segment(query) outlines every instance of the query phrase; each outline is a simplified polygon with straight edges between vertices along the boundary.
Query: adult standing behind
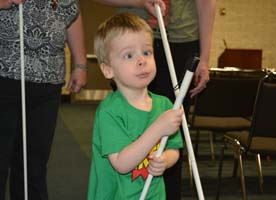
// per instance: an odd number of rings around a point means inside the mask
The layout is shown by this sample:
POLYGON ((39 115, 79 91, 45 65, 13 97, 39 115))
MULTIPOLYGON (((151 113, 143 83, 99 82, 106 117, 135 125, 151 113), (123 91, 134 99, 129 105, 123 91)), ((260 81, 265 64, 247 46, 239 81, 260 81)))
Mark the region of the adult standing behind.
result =
POLYGON ((143 12, 144 9, 152 15, 156 16, 154 4, 158 3, 157 4, 161 7, 161 11, 164 15, 165 9, 165 4, 163 1, 163 0, 127 0, 93 0, 96 2, 111 6, 119 8, 125 7, 132 8, 136 10, 138 8, 143 12))
MULTIPOLYGON (((203 90, 209 80, 209 65, 208 67, 210 53, 213 24, 215 12, 215 0, 171 0, 169 7, 169 16, 167 28, 169 44, 170 46, 177 78, 178 81, 182 81, 187 67, 185 65, 189 59, 195 55, 200 55, 200 61, 194 75, 194 78, 192 88, 189 92, 190 95, 185 98, 184 105, 185 114, 187 119, 189 115, 190 99, 203 90)), ((155 79, 149 87, 149 90, 168 97, 171 101, 175 102, 175 97, 170 77, 161 38, 157 27, 156 38, 154 44, 155 56, 157 68, 157 74, 155 79)), ((166 188, 167 200, 181 200, 181 190, 183 186, 181 179, 182 173, 183 151, 180 151, 180 158, 175 165, 164 173, 164 177, 166 188)))
MULTIPOLYGON (((168 6, 167 26, 166 28, 170 47, 172 54, 175 69, 177 78, 180 82, 183 78, 186 70, 185 62, 196 54, 200 55, 200 61, 194 75, 193 87, 189 92, 191 98, 203 90, 209 80, 209 59, 214 18, 215 14, 215 6, 216 0, 175 0, 165 1, 168 6)), ((155 38, 154 45, 154 51, 157 68, 157 74, 154 80, 149 86, 149 90, 158 94, 164 95, 170 98, 170 100, 174 103, 175 97, 166 59, 160 34, 158 30, 158 26, 152 26, 155 38)), ((175 165, 164 173, 164 178, 166 186, 167 200, 181 200, 181 166, 183 155, 180 155, 180 158, 175 165)), ((140 8, 129 8, 128 5, 123 5, 127 8, 120 9, 120 12, 131 12, 137 14, 141 17, 150 22, 152 18, 146 11, 140 8)), ((94 0, 96 1, 108 5, 118 7, 118 0, 94 0)), ((186 96, 184 104, 184 109, 187 117, 189 113, 189 105, 190 99, 186 96)), ((140 5, 144 1, 140 0, 140 5)), ((152 9, 150 13, 152 14, 152 9)))
MULTIPOLYGON (((71 92, 78 92, 86 83, 87 70, 86 67, 86 53, 84 45, 84 38, 82 20, 77 0, 57 1, 46 1, 28 0, 23 4, 24 26, 25 65, 26 95, 26 111, 28 174, 28 190, 29 200, 48 200, 46 179, 47 173, 47 164, 50 154, 56 123, 58 108, 60 101, 61 93, 61 89, 65 81, 65 43, 68 42, 74 62, 74 68, 71 74, 67 89, 71 92)), ((10 189, 10 200, 24 199, 23 170, 22 135, 20 73, 19 21, 18 16, 19 10, 17 5, 11 5, 10 1, 5 0, 1 0, 1 6, 4 5, 0 11, 0 95, 0 122, 1 126, 0 137, 0 199, 3 200, 5 196, 7 178, 9 175, 10 189)), ((13 4, 22 2, 14 0, 13 4)))

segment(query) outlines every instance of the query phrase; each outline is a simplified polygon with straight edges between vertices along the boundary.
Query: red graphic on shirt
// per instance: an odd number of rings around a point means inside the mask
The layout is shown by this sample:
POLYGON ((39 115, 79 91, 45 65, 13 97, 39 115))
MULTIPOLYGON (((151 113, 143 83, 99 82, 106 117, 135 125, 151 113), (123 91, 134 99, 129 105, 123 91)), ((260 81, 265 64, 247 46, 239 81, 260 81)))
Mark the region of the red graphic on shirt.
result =
MULTIPOLYGON (((132 172, 132 181, 133 181, 139 177, 140 175, 145 181, 147 178, 149 173, 148 172, 149 160, 149 156, 147 156, 132 172)), ((152 149, 149 154, 149 155, 154 152, 159 148, 160 144, 160 142, 158 142, 152 149)))

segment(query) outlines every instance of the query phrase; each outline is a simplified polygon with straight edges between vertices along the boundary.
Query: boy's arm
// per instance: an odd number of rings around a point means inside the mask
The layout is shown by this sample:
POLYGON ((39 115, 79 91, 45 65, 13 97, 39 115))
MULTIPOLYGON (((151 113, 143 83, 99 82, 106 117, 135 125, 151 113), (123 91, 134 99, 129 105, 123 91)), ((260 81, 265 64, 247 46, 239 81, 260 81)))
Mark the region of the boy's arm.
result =
POLYGON ((166 161, 166 169, 167 169, 173 166, 177 161, 179 157, 179 149, 167 149, 163 152, 162 156, 164 156, 166 161))
POLYGON ((171 109, 164 113, 150 126, 146 130, 138 139, 123 149, 121 152, 112 154, 109 155, 109 159, 113 167, 120 173, 124 174, 129 172, 132 170, 140 163, 144 160, 154 146, 160 141, 163 136, 168 136, 174 134, 178 129, 181 123, 182 119, 183 109, 171 109))
POLYGON ((163 175, 164 171, 169 168, 173 166, 175 164, 179 157, 179 150, 177 149, 166 149, 162 154, 160 157, 155 156, 156 154, 155 152, 154 154, 149 156, 150 160, 149 166, 148 169, 149 173, 154 176, 159 176, 163 175))

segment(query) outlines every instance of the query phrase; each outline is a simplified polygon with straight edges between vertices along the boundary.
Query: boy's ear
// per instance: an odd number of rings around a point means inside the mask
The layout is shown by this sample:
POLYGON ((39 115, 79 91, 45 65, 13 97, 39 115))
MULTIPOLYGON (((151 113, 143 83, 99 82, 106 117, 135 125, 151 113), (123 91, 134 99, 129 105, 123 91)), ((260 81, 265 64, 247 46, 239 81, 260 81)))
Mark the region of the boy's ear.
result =
POLYGON ((104 63, 101 63, 100 66, 101 70, 103 74, 106 79, 112 79, 113 77, 113 73, 112 68, 108 65, 104 63))

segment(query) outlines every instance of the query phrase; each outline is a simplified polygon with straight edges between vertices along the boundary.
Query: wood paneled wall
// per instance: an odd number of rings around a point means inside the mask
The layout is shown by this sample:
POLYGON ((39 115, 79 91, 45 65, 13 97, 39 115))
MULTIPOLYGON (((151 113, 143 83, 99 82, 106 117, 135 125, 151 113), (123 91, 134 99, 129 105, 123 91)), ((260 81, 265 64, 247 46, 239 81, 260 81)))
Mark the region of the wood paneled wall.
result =
MULTIPOLYGON (((98 27, 100 23, 101 23, 107 18, 115 14, 116 12, 115 8, 113 8, 96 3, 91 0, 81 0, 80 2, 80 6, 83 18, 84 23, 85 35, 85 42, 88 54, 94 54, 93 47, 93 42, 94 34, 98 27)), ((96 60, 94 59, 89 59, 88 62, 89 69, 88 72, 88 83, 85 89, 110 89, 109 82, 103 76, 99 68, 96 60)))

